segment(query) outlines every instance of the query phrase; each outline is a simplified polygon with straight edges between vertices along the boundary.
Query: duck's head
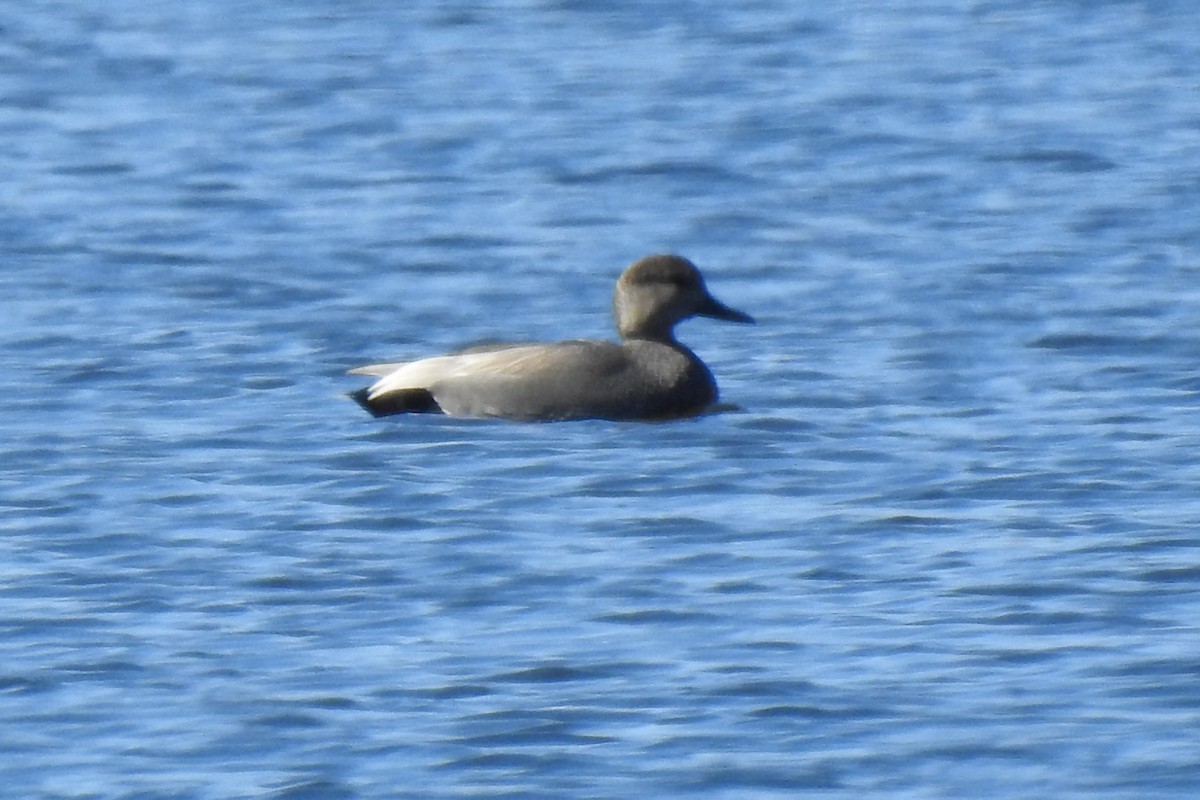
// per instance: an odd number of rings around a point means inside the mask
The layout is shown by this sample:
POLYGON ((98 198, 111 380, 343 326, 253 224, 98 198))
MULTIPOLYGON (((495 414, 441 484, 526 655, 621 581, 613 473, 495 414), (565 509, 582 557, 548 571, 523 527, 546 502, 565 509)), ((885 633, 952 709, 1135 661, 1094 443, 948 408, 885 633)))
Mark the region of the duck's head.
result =
POLYGON ((679 255, 651 255, 639 260, 626 269, 619 279, 614 292, 614 313, 620 337, 668 341, 673 340, 672 328, 679 322, 693 316, 701 316, 741 323, 754 323, 753 317, 720 303, 710 294, 698 269, 688 260, 679 255))

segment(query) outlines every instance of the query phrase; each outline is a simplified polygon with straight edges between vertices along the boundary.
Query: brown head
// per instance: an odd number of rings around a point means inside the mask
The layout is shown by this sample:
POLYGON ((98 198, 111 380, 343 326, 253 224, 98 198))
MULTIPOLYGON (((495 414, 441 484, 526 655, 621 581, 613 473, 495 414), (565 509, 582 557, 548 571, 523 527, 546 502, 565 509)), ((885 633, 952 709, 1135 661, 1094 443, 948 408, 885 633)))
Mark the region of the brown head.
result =
POLYGON ((627 268, 618 280, 614 294, 614 314, 621 337, 673 342, 673 328, 678 322, 693 316, 701 316, 741 323, 750 323, 754 321, 749 315, 725 306, 709 294, 699 271, 690 261, 678 255, 654 255, 642 259, 627 268))

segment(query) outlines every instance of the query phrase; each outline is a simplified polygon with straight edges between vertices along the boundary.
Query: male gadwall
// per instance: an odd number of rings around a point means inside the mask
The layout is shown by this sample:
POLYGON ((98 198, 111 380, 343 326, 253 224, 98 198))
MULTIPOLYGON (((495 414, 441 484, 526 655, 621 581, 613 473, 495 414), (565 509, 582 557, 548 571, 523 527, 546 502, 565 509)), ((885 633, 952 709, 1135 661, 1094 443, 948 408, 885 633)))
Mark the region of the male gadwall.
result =
POLYGON ((753 323, 751 316, 723 305, 709 294, 699 271, 688 259, 675 255, 654 255, 637 261, 620 276, 615 289, 613 308, 621 343, 581 339, 547 344, 487 346, 411 362, 368 365, 351 370, 350 374, 381 376, 377 382, 350 395, 372 415, 431 412, 464 417, 491 417, 533 421, 597 418, 620 420, 657 420, 699 414, 717 401, 717 388, 711 372, 694 353, 674 339, 673 328, 677 323, 695 315, 742 323, 753 323))

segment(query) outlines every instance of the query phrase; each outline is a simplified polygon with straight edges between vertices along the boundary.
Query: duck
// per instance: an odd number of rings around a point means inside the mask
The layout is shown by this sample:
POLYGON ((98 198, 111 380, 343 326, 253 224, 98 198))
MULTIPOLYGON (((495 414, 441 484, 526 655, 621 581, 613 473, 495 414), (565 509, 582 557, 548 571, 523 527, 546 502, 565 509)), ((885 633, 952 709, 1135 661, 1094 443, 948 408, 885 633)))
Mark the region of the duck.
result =
POLYGON ((375 382, 349 395, 374 417, 413 413, 439 413, 454 417, 507 419, 517 421, 559 421, 589 419, 628 421, 658 421, 700 415, 715 405, 719 392, 712 371, 689 349, 676 339, 674 329, 679 322, 696 316, 744 324, 754 323, 753 317, 719 302, 708 290, 700 270, 684 256, 658 253, 641 259, 626 268, 617 281, 613 297, 613 311, 620 342, 580 339, 548 343, 487 345, 408 362, 370 364, 349 370, 348 374, 377 377, 375 382))

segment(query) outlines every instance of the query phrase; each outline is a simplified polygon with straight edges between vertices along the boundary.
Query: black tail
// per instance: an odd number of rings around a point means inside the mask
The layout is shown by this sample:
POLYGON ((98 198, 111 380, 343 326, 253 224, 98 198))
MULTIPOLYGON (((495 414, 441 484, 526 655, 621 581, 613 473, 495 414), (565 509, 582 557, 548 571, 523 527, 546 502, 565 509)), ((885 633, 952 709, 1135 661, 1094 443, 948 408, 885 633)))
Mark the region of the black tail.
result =
POLYGON ((370 391, 368 387, 347 394, 373 416, 380 417, 405 413, 442 413, 442 409, 438 406, 431 393, 424 389, 409 389, 387 393, 373 399, 369 397, 370 391))

